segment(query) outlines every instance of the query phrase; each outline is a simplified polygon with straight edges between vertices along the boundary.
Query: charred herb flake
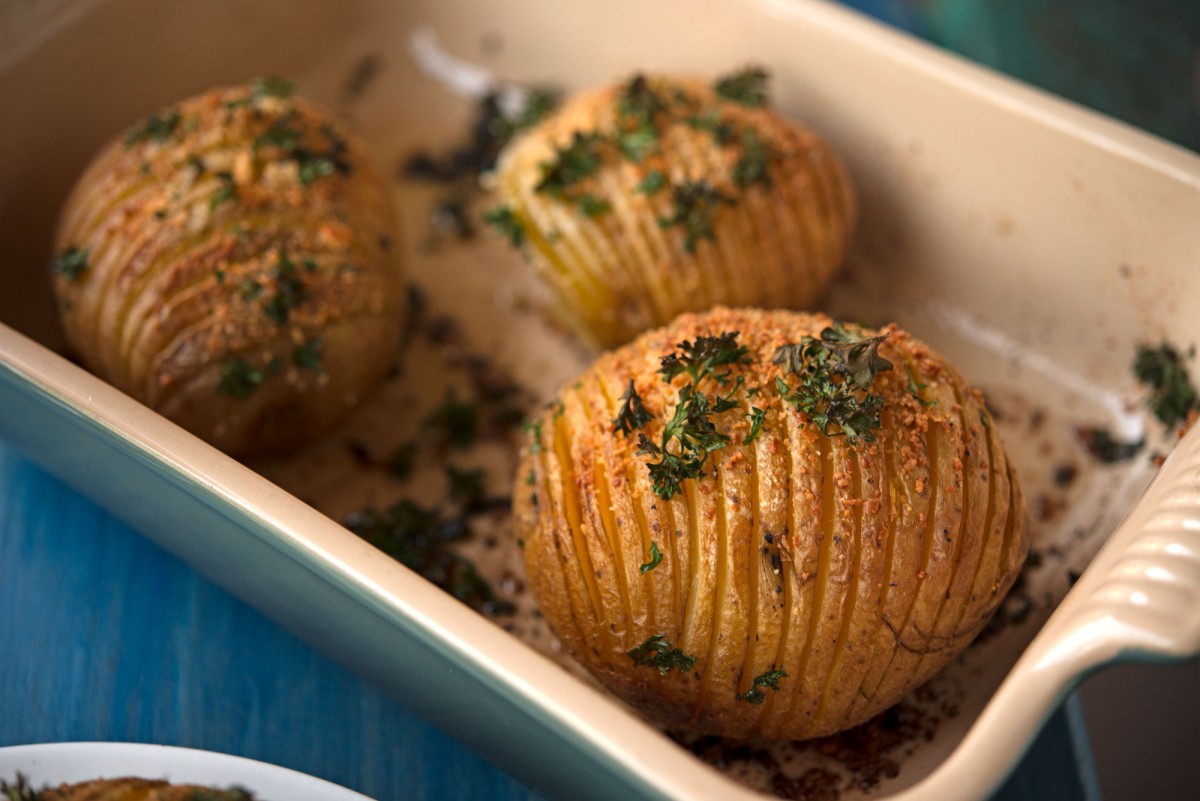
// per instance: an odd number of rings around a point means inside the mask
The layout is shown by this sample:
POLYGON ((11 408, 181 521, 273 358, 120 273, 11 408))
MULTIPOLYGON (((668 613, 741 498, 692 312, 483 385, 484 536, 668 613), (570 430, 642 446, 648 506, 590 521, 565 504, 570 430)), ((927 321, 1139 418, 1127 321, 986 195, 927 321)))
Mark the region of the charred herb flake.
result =
POLYGON ((793 389, 782 377, 776 377, 776 389, 783 399, 810 417, 826 436, 845 436, 852 441, 874 441, 873 431, 881 425, 882 396, 869 392, 872 381, 878 373, 892 370, 892 363, 878 355, 878 347, 888 337, 884 335, 868 338, 858 337, 839 326, 824 328, 819 338, 805 336, 801 343, 780 346, 773 360, 788 373, 798 375, 800 384, 793 389))
POLYGON ((661 676, 665 676, 673 669, 683 672, 693 669, 696 661, 695 657, 684 653, 679 649, 671 646, 664 634, 655 634, 646 639, 643 643, 627 651, 627 655, 632 659, 635 666, 647 666, 658 670, 661 676))

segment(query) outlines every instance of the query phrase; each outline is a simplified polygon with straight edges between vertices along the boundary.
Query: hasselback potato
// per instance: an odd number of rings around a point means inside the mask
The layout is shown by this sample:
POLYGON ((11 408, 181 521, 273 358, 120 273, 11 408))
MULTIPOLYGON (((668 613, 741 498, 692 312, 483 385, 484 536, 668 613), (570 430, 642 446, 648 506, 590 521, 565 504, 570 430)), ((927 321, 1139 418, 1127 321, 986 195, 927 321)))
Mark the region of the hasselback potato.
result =
POLYGON ((714 82, 640 74, 622 83, 580 94, 504 148, 492 179, 498 202, 488 219, 527 254, 555 294, 562 318, 591 344, 607 348, 621 344, 650 327, 666 324, 680 312, 704 310, 718 304, 775 308, 812 308, 842 261, 855 220, 855 194, 841 160, 814 133, 767 108, 764 72, 752 69, 714 82))
POLYGON ((948 363, 894 325, 877 331, 836 323, 820 314, 719 308, 681 318, 599 358, 577 381, 569 383, 535 424, 518 472, 514 511, 530 584, 541 609, 569 653, 615 693, 671 727, 726 736, 798 739, 826 735, 868 720, 933 675, 978 633, 1014 580, 1029 546, 1021 491, 982 399, 948 363))
POLYGON ((387 189, 361 142, 328 113, 293 94, 289 83, 261 79, 249 85, 209 91, 149 116, 104 148, 77 182, 60 217, 53 273, 62 323, 69 343, 89 368, 126 392, 232 454, 244 455, 289 448, 338 421, 391 368, 399 337, 400 281, 395 256, 398 246, 387 189))

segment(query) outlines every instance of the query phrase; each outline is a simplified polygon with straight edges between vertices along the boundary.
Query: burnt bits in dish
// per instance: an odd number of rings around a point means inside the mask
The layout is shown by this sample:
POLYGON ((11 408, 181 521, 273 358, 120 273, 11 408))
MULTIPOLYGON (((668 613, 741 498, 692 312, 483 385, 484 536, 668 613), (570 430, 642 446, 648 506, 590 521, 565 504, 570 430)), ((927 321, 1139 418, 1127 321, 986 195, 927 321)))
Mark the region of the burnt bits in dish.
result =
POLYGON ((102 149, 76 184, 60 216, 53 273, 61 320, 69 343, 87 367, 122 390, 234 456, 289 450, 339 421, 391 368, 398 346, 402 293, 397 256, 397 235, 388 192, 363 143, 325 110, 295 95, 290 82, 268 79, 203 93, 147 116, 102 149))

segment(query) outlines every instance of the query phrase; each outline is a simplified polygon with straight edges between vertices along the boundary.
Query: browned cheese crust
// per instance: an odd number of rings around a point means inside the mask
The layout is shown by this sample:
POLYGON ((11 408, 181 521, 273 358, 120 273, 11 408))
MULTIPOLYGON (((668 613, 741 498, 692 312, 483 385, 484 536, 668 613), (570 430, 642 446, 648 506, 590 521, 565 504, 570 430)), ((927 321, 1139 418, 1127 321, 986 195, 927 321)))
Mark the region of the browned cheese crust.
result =
POLYGON ((825 435, 813 419, 782 399, 775 379, 797 385, 797 376, 773 361, 780 346, 815 337, 832 322, 822 314, 722 309, 687 315, 599 358, 577 381, 567 384, 536 426, 519 468, 514 509, 530 583, 541 610, 569 652, 616 694, 670 727, 741 738, 799 739, 827 735, 867 720, 931 677, 974 638, 1010 588, 1029 548, 1022 493, 980 394, 928 347, 893 325, 862 336, 887 335, 877 352, 894 366, 874 376, 870 390, 883 399, 874 441, 825 435), (637 433, 656 443, 688 377, 664 381, 659 364, 680 342, 737 331, 750 362, 730 368, 729 382, 741 375, 743 385, 700 385, 709 394, 733 393, 736 407, 711 416, 730 444, 710 454, 700 479, 687 479, 668 501, 655 494, 637 433), (629 653, 653 637, 695 660, 693 668, 660 670, 636 661, 629 653), (652 419, 629 437, 613 428, 630 379, 652 419), (764 411, 761 433, 748 444, 754 406, 764 411), (645 570, 654 548, 663 555, 658 565, 645 570), (754 679, 774 676, 777 689, 754 679))
POLYGON ((720 97, 705 81, 650 76, 634 89, 639 78, 582 94, 505 148, 496 169, 495 193, 523 233, 524 249, 555 295, 563 317, 588 343, 604 348, 623 344, 648 328, 665 324, 681 312, 702 310, 717 305, 804 309, 814 307, 845 254, 856 216, 856 195, 838 156, 811 131, 764 106, 748 106, 720 97), (571 146, 599 159, 598 168, 573 181, 580 171, 553 174, 571 146), (566 177, 565 189, 555 180, 566 177))
POLYGON ((83 256, 72 271, 56 271, 55 284, 62 321, 69 343, 89 369, 144 403, 230 453, 241 455, 289 448, 338 421, 389 370, 397 349, 400 289, 395 224, 386 188, 361 142, 326 112, 300 98, 254 85, 209 91, 156 113, 105 147, 81 177, 62 212, 55 246, 60 259, 72 249, 83 256))

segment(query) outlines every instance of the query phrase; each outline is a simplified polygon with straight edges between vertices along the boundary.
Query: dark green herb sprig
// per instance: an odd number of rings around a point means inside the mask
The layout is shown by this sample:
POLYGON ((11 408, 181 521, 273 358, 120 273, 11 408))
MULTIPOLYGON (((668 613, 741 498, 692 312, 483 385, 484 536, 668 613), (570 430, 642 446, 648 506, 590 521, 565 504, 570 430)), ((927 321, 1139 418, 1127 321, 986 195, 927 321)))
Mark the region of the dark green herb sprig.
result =
POLYGON ((253 367, 241 357, 228 358, 222 366, 216 390, 218 394, 240 400, 245 400, 252 396, 266 380, 266 376, 263 371, 253 367))
POLYGON ((292 353, 292 364, 299 368, 319 372, 324 369, 323 356, 323 344, 320 337, 314 337, 309 339, 304 343, 295 347, 292 353))
POLYGON ((71 246, 58 253, 53 260, 52 265, 53 270, 70 281, 78 281, 88 268, 89 249, 76 246, 71 246))
POLYGON ((292 310, 307 299, 307 290, 294 263, 282 251, 273 272, 275 280, 275 294, 262 303, 265 315, 278 325, 287 325, 292 310))
POLYGON ((474 442, 478 434, 479 426, 479 415, 477 405, 471 402, 458 400, 456 391, 452 388, 447 391, 444 401, 429 415, 426 422, 438 432, 440 437, 446 444, 459 449, 469 448, 474 442))
POLYGON ((525 243, 526 237, 524 226, 510 206, 499 206, 484 212, 484 220, 508 240, 512 247, 519 248, 525 243))
POLYGON ((572 140, 567 146, 558 148, 553 160, 541 163, 542 176, 534 191, 545 193, 560 199, 569 198, 569 190, 584 179, 595 174, 602 164, 604 138, 598 134, 576 131, 572 140))
POLYGON ((776 389, 783 399, 809 416, 826 436, 845 436, 852 441, 874 441, 873 431, 879 427, 883 401, 882 396, 869 392, 875 374, 893 369, 893 364, 878 354, 878 347, 888 336, 858 337, 836 324, 821 331, 820 338, 805 336, 801 343, 781 346, 775 354, 774 362, 801 379, 799 385, 793 388, 781 377, 776 377, 776 389))
POLYGON ((617 415, 612 421, 614 431, 619 432, 627 436, 653 419, 651 414, 646 410, 640 397, 636 391, 633 379, 629 379, 625 392, 621 397, 622 404, 617 415))
POLYGON ((769 148, 760 138, 755 130, 751 128, 746 128, 741 132, 742 146, 742 153, 732 170, 731 177, 735 184, 745 187, 758 183, 769 189, 771 184, 769 170, 771 153, 769 148))
POLYGON ((149 116, 133 127, 127 132, 123 142, 127 148, 144 141, 165 142, 176 130, 181 120, 180 112, 176 109, 170 109, 149 116))
POLYGON ((723 120, 719 108, 708 108, 702 112, 684 118, 684 123, 693 129, 709 132, 718 145, 723 146, 731 144, 737 135, 733 125, 723 120))
POLYGON ((666 501, 678 493, 684 480, 701 477, 709 454, 729 445, 730 437, 718 431, 711 416, 738 407, 738 402, 732 399, 744 381, 740 375, 728 393, 711 397, 698 390, 698 386, 708 378, 725 388, 728 384, 730 371, 716 369, 749 362, 748 349, 737 343, 738 332, 726 332, 716 336, 698 336, 694 342, 686 340, 677 345, 677 350, 662 359, 659 373, 667 383, 686 373, 692 381, 680 389, 673 415, 664 425, 658 444, 644 434, 639 434, 637 453, 655 460, 646 463, 655 494, 666 501))
POLYGON ((640 163, 659 149, 658 115, 667 109, 668 102, 651 87, 645 76, 640 74, 635 76, 621 88, 617 101, 618 123, 616 143, 621 152, 632 161, 640 163))
POLYGON ((1138 345, 1133 368, 1136 379, 1150 388, 1151 394, 1146 402, 1149 409, 1168 429, 1186 421, 1191 411, 1199 406, 1197 392, 1191 383, 1187 368, 1180 353, 1166 342, 1156 347, 1138 345))
POLYGON ((663 556, 656 542, 651 541, 650 546, 650 560, 639 566, 639 573, 643 575, 656 568, 662 562, 663 556))
POLYGON ((651 636, 639 645, 627 651, 627 655, 632 659, 635 666, 647 666, 658 670, 661 676, 665 676, 673 669, 683 672, 690 671, 695 667, 696 657, 684 653, 679 649, 671 646, 664 634, 656 634, 651 636))
POLYGON ((766 70, 759 67, 749 67, 742 70, 720 78, 714 83, 714 88, 718 95, 724 98, 743 105, 754 107, 765 106, 769 101, 767 87, 769 79, 769 74, 766 70))
POLYGON ((716 189, 706 181, 702 179, 695 181, 688 181, 671 187, 675 209, 672 216, 659 218, 659 226, 664 229, 676 226, 682 227, 685 232, 684 250, 689 253, 694 253, 700 239, 713 239, 712 219, 721 204, 734 205, 734 199, 716 189))
POLYGON ((750 689, 743 693, 735 694, 735 698, 755 705, 760 704, 765 700, 764 687, 778 692, 780 680, 789 676, 785 671, 771 669, 754 678, 750 689))

